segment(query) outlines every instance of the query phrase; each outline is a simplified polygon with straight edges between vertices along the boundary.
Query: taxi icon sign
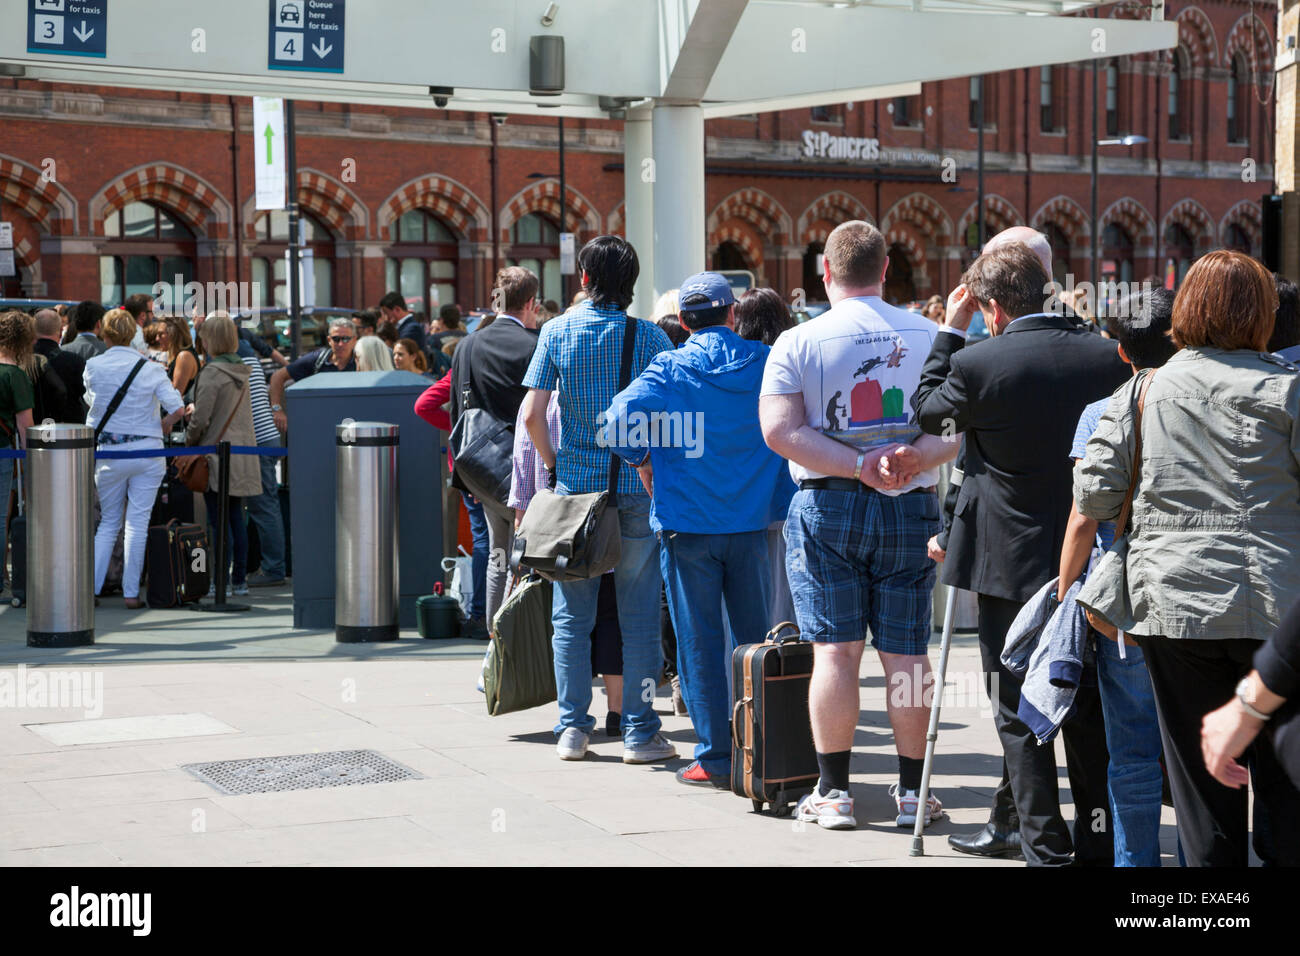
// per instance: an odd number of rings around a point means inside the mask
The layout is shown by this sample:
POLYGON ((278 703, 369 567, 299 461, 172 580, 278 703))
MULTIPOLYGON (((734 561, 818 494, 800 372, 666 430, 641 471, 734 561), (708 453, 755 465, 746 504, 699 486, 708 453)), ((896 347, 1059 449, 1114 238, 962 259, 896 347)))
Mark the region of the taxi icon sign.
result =
POLYGON ((301 24, 301 14, 300 7, 294 3, 287 3, 282 6, 280 10, 279 19, 280 24, 284 24, 288 23, 297 24, 301 24))

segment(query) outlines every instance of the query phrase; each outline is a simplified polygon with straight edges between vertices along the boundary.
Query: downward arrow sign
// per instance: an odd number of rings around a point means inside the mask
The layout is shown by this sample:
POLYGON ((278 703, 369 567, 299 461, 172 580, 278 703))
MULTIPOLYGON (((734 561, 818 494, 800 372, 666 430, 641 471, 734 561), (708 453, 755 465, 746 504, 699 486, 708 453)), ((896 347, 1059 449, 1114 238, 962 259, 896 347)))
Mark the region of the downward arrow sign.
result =
POLYGON ((87 29, 86 21, 83 19, 78 28, 74 28, 73 33, 84 44, 95 32, 94 28, 87 29))
POLYGON ((332 45, 326 45, 324 40, 322 38, 310 48, 323 60, 333 49, 332 45))

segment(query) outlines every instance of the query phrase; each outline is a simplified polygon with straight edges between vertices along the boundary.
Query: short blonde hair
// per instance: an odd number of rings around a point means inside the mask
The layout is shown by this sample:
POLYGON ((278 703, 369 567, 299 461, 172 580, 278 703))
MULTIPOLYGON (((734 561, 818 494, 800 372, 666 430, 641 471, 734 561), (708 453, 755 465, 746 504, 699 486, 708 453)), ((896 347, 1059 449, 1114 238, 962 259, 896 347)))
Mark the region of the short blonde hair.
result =
POLYGON ((104 315, 101 325, 101 336, 111 346, 129 346, 137 333, 138 327, 136 321, 129 312, 122 308, 114 308, 104 315))
POLYGON ((233 320, 226 314, 215 314, 206 318, 199 332, 200 339, 207 353, 212 356, 237 352, 239 340, 238 332, 233 320))

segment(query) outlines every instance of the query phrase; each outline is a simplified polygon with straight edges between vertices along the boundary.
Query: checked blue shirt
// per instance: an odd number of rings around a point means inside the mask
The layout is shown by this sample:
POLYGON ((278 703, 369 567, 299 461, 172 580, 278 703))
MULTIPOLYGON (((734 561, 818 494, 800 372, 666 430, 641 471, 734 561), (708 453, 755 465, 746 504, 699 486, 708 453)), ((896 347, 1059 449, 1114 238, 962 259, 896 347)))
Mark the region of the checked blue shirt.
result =
MULTIPOLYGON (((577 494, 604 490, 608 483, 611 449, 598 445, 596 435, 617 392, 625 327, 626 313, 611 305, 598 305, 586 302, 543 324, 535 352, 523 383, 528 388, 557 392, 561 416, 561 439, 557 454, 557 492, 577 494)), ((667 335, 652 322, 637 320, 631 379, 635 379, 658 353, 673 349, 667 335)), ((621 466, 617 490, 619 494, 644 495, 644 490, 634 468, 624 462, 621 466)))

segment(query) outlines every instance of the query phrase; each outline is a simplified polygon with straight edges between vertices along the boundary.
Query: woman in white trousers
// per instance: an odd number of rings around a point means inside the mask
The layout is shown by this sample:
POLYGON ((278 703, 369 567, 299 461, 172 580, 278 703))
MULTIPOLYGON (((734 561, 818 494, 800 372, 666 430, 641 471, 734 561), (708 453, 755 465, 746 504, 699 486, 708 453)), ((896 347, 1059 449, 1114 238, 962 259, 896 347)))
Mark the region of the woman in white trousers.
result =
MULTIPOLYGON (((149 361, 130 346, 138 326, 127 311, 115 308, 103 318, 101 336, 110 347, 101 355, 87 361, 84 376, 86 400, 90 406, 86 424, 97 428, 97 450, 125 451, 163 448, 162 436, 184 413, 183 401, 160 365, 149 361), (141 361, 145 362, 131 380, 117 408, 109 416, 108 406, 141 361), (162 419, 160 406, 170 413, 162 419)), ((103 459, 96 462, 95 480, 101 508, 101 519, 95 535, 95 593, 102 589, 116 540, 125 519, 123 593, 127 608, 140 608, 143 603, 139 597, 149 517, 165 471, 163 458, 103 459)))

